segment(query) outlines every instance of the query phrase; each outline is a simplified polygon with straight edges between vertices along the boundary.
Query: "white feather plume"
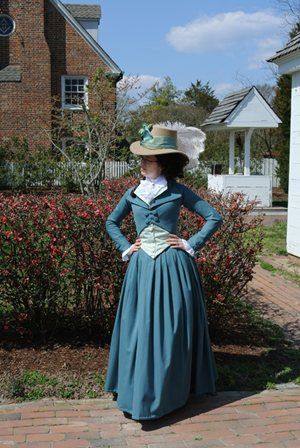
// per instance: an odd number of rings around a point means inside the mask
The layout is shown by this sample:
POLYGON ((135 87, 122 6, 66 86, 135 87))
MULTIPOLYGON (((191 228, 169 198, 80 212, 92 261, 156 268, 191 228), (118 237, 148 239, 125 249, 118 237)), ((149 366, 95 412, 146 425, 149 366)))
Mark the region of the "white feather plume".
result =
POLYGON ((186 168, 189 169, 197 168, 199 161, 199 154, 205 150, 205 146, 206 134, 201 130, 195 127, 188 127, 180 122, 172 122, 169 121, 165 122, 158 123, 158 126, 163 127, 168 129, 177 130, 177 143, 178 149, 186 154, 189 158, 189 163, 186 168))

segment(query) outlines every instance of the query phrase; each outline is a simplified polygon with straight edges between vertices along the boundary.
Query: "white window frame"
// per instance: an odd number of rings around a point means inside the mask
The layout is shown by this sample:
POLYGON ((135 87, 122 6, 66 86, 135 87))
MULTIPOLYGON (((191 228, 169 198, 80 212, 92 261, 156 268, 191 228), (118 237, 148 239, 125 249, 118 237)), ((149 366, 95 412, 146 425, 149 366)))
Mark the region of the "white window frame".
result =
POLYGON ((66 92, 65 87, 65 83, 66 79, 83 79, 84 81, 84 98, 85 104, 87 109, 89 109, 88 104, 88 92, 87 88, 88 84, 88 78, 87 76, 79 75, 63 75, 61 78, 61 98, 62 106, 61 104, 62 109, 75 110, 83 110, 82 106, 78 105, 74 105, 66 104, 65 101, 65 94, 66 92))

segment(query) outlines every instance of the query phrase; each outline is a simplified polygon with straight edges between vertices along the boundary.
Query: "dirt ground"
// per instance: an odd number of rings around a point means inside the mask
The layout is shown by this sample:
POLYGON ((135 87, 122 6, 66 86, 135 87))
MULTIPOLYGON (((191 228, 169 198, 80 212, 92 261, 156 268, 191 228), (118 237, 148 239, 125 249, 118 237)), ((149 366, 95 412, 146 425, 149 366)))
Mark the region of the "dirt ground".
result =
MULTIPOLYGON (((84 374, 84 373, 97 372, 106 373, 109 353, 109 345, 94 342, 81 344, 77 343, 56 342, 42 345, 24 341, 22 344, 16 342, 2 341, 0 344, 0 374, 8 374, 17 375, 27 370, 31 371, 34 370, 45 373, 58 374, 65 372, 70 372, 84 374)), ((226 327, 210 332, 213 350, 217 360, 222 360, 224 356, 232 355, 236 357, 248 355, 253 357, 258 357, 267 351, 268 344, 263 333, 254 329, 251 324, 247 323, 246 316, 240 315, 231 315, 231 321, 226 323, 226 327)))

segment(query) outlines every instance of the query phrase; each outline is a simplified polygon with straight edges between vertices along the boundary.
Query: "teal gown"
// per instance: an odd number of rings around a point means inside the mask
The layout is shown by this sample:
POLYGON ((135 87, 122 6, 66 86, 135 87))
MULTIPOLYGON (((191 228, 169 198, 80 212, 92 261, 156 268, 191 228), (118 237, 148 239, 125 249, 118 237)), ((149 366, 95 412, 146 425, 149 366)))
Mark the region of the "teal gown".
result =
MULTIPOLYGON (((184 250, 168 246, 153 258, 141 248, 131 255, 122 286, 112 335, 107 373, 104 391, 117 393, 117 404, 120 410, 130 413, 134 420, 156 419, 185 405, 190 394, 216 393, 217 372, 209 334, 206 310, 201 280, 194 257, 184 250)), ((121 253, 131 245, 119 228, 120 222, 132 211, 138 235, 147 227, 153 225, 177 235, 179 213, 182 205, 202 216, 206 221, 202 229, 187 241, 195 251, 199 250, 222 223, 222 218, 216 210, 187 187, 174 181, 168 181, 168 188, 148 205, 139 198, 131 195, 132 188, 127 190, 117 206, 106 220, 106 230, 121 253)))

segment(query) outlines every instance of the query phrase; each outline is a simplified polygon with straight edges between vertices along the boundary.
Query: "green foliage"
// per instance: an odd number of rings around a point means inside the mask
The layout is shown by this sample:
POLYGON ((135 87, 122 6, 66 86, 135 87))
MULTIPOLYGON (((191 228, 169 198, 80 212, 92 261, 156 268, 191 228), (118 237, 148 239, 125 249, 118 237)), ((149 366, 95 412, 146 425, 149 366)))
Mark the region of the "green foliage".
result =
POLYGON ((197 169, 192 172, 186 171, 184 173, 184 182, 188 184, 192 189, 206 188, 207 184, 207 176, 205 172, 200 168, 197 169))
POLYGON ((216 162, 221 163, 227 166, 229 162, 229 136, 228 132, 220 131, 222 132, 218 132, 212 131, 214 132, 208 132, 206 136, 205 146, 205 150, 200 156, 200 161, 210 161, 214 160, 216 162))
POLYGON ((283 75, 278 78, 276 94, 274 101, 274 107, 281 119, 282 123, 277 130, 276 135, 276 142, 278 150, 278 158, 279 166, 276 173, 280 179, 280 186, 287 194, 288 190, 289 170, 289 153, 290 131, 291 100, 291 75, 283 75))
POLYGON ((179 99, 180 93, 175 86, 169 76, 166 76, 162 85, 156 84, 151 88, 150 93, 150 106, 156 108, 168 106, 174 103, 179 99))
POLYGON ((183 101, 188 103, 196 107, 199 107, 205 110, 206 112, 211 113, 214 108, 218 105, 219 101, 216 97, 213 91, 208 82, 204 85, 198 78, 195 83, 191 83, 191 86, 185 90, 184 94, 183 101))
POLYGON ((270 226, 265 226, 264 229, 263 252, 263 254, 272 255, 287 255, 286 248, 286 240, 287 224, 283 222, 277 222, 270 226))
POLYGON ((270 272, 276 272, 276 268, 272 265, 269 263, 262 260, 261 262, 260 260, 260 266, 264 269, 269 271, 270 272))
POLYGON ((43 388, 50 387, 48 386, 54 387, 58 384, 58 380, 56 378, 50 377, 40 372, 36 371, 26 371, 12 379, 8 385, 8 395, 12 398, 18 398, 24 400, 37 400, 43 397, 44 393, 43 388))
POLYGON ((0 187, 11 187, 13 191, 25 191, 31 187, 38 187, 41 185, 46 188, 51 188, 54 184, 56 178, 60 176, 64 177, 64 172, 68 178, 69 167, 60 165, 58 157, 47 148, 39 146, 33 151, 29 151, 28 139, 11 138, 13 139, 2 139, 0 146, 0 152, 1 156, 0 165, 0 187))

